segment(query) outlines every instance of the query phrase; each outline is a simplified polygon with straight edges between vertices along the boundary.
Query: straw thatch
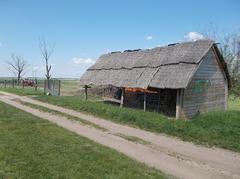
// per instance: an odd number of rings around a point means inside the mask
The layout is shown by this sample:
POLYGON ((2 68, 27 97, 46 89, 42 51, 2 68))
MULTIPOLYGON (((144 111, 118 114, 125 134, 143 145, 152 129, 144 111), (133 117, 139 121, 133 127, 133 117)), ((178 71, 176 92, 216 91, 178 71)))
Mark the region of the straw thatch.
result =
POLYGON ((140 88, 147 89, 148 87, 161 88, 170 88, 174 89, 179 88, 186 88, 190 80, 204 56, 209 50, 215 42, 207 40, 200 40, 202 41, 191 42, 187 42, 164 47, 159 47, 146 50, 137 50, 105 54, 100 57, 94 65, 89 68, 80 80, 82 84, 88 85, 92 84, 97 85, 112 85, 118 87, 140 88))

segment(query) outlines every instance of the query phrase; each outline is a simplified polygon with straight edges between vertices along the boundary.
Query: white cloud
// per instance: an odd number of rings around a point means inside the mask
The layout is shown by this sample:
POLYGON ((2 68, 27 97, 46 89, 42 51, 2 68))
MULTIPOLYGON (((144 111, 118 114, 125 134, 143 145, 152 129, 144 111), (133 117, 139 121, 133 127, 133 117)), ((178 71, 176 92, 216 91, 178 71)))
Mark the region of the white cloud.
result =
POLYGON ((184 36, 184 38, 189 41, 194 41, 204 39, 206 38, 200 33, 196 32, 189 32, 184 36))
POLYGON ((90 65, 95 63, 95 61, 93 59, 89 58, 77 58, 75 57, 72 59, 73 63, 77 64, 81 64, 90 65))
POLYGON ((152 40, 153 38, 153 36, 149 36, 151 35, 147 36, 144 38, 147 40, 152 40))

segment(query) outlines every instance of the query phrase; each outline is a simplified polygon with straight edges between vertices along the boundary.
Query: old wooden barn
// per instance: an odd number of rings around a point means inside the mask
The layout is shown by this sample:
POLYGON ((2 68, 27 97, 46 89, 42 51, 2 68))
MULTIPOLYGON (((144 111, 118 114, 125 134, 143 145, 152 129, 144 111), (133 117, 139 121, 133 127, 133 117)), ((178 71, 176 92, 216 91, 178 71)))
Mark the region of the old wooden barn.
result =
POLYGON ((80 82, 85 85, 92 85, 106 87, 107 86, 111 89, 115 89, 115 98, 119 98, 120 95, 121 106, 130 104, 140 106, 145 110, 152 110, 164 113, 170 116, 176 116, 176 118, 190 118, 198 114, 215 110, 227 110, 229 76, 226 64, 217 46, 213 41, 207 40, 198 40, 200 41, 171 44, 167 46, 143 50, 127 50, 123 52, 114 52, 102 55, 93 66, 91 66, 81 78, 80 82))

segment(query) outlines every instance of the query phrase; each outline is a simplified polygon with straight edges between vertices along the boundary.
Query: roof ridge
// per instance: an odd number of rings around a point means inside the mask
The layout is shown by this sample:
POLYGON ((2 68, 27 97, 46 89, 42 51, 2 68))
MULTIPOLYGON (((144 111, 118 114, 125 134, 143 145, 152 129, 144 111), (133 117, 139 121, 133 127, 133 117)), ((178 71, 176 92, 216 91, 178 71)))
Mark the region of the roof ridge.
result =
POLYGON ((120 51, 122 50, 113 51, 102 55, 102 56, 107 55, 118 54, 129 53, 142 51, 140 52, 148 52, 155 49, 163 48, 167 48, 181 45, 188 44, 193 44, 199 42, 212 42, 212 44, 215 43, 213 40, 207 39, 200 39, 202 40, 190 41, 184 41, 180 42, 170 43, 166 45, 153 47, 154 48, 139 49, 141 48, 133 49, 127 49, 120 51), (175 45, 172 45, 173 44, 175 45))

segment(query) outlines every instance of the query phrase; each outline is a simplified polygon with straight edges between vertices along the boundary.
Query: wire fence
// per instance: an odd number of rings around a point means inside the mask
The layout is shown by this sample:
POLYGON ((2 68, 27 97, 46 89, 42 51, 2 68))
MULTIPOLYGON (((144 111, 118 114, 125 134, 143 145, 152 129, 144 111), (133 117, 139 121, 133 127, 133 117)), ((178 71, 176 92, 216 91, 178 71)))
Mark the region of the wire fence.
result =
POLYGON ((38 79, 32 78, 26 78, 21 80, 19 84, 18 83, 16 78, 11 78, 5 77, 7 78, 0 77, 0 88, 22 88, 35 89, 39 91, 45 92, 45 94, 53 95, 57 96, 61 95, 62 96, 81 96, 82 94, 82 87, 78 79, 51 79, 49 83, 49 89, 47 89, 46 80, 37 78, 38 79))
POLYGON ((44 80, 44 94, 56 96, 60 96, 61 86, 61 81, 57 79, 53 79, 49 80, 44 80))
POLYGON ((12 87, 13 89, 17 84, 17 80, 13 79, 1 79, 0 82, 0 87, 4 87, 4 88, 8 87, 12 87))
POLYGON ((16 78, 0 78, 0 88, 16 88, 23 87, 21 88, 30 87, 35 88, 37 90, 38 88, 43 89, 44 87, 44 80, 32 79, 24 79, 23 81, 23 79, 19 81, 19 84, 18 81, 16 78))

